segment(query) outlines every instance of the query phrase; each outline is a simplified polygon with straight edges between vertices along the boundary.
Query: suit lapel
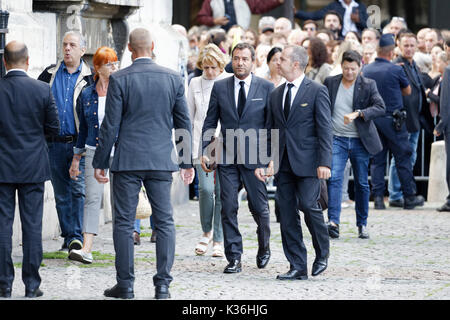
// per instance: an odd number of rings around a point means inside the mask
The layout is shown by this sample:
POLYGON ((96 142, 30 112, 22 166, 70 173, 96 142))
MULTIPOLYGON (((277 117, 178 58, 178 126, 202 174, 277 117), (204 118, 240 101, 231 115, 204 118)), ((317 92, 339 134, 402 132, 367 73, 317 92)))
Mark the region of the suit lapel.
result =
POLYGON ((278 96, 276 97, 276 101, 280 103, 276 104, 280 106, 277 108, 280 114, 283 124, 286 124, 286 120, 284 115, 283 104, 283 95, 286 85, 286 83, 284 83, 284 84, 280 86, 277 93, 278 93, 278 96))
POLYGON ((354 86, 353 101, 353 110, 357 110, 355 108, 357 104, 358 99, 361 92, 361 79, 360 75, 358 75, 354 86))
POLYGON ((239 119, 239 114, 238 116, 237 108, 235 100, 234 83, 234 76, 232 76, 228 78, 228 97, 230 98, 230 102, 229 105, 231 106, 233 114, 234 114, 236 119, 239 119))
POLYGON ((293 116, 292 114, 296 112, 299 108, 300 103, 306 93, 308 87, 311 81, 306 77, 305 76, 299 88, 291 106, 291 108, 287 121, 288 122, 293 116))
MULTIPOLYGON (((253 74, 252 78, 248 94, 247 93, 246 103, 243 111, 241 117, 243 117, 247 110, 250 104, 251 100, 255 95, 255 94, 257 91, 259 86, 259 82, 253 74)), ((233 91, 234 93, 234 90, 233 91)))
POLYGON ((330 98, 331 102, 331 111, 333 111, 335 105, 337 94, 340 84, 342 80, 342 74, 334 79, 331 84, 332 87, 331 88, 330 98))

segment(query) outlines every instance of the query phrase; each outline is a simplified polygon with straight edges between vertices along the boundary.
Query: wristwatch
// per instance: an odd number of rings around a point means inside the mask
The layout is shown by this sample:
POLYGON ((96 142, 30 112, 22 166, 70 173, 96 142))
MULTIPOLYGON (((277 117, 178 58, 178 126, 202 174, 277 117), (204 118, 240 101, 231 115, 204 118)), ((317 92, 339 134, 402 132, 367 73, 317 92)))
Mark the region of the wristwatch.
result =
POLYGON ((361 110, 359 109, 355 111, 358 112, 358 117, 363 117, 363 114, 361 110))

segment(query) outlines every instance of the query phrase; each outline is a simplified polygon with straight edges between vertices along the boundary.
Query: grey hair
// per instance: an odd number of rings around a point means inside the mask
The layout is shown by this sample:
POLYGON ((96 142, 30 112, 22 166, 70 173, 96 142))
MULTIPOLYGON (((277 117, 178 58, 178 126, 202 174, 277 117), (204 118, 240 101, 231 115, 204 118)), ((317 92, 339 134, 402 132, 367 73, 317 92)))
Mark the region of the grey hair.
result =
POLYGON ((417 52, 414 54, 414 58, 413 58, 417 65, 420 71, 424 73, 428 73, 431 71, 432 67, 432 60, 430 55, 421 52, 417 52))
POLYGON ((306 49, 300 46, 294 45, 289 45, 284 48, 284 50, 291 48, 292 50, 290 56, 291 62, 298 62, 300 66, 300 68, 304 71, 307 65, 308 65, 309 57, 306 49))
POLYGON ((74 35, 78 37, 79 39, 79 43, 81 48, 87 48, 87 44, 86 39, 79 31, 71 30, 69 31, 68 31, 64 34, 63 39, 67 37, 66 36, 70 35, 74 35))
POLYGON ((260 30, 264 28, 265 27, 271 27, 273 28, 276 21, 276 20, 274 17, 270 16, 262 16, 264 17, 260 18, 258 25, 258 27, 260 30))

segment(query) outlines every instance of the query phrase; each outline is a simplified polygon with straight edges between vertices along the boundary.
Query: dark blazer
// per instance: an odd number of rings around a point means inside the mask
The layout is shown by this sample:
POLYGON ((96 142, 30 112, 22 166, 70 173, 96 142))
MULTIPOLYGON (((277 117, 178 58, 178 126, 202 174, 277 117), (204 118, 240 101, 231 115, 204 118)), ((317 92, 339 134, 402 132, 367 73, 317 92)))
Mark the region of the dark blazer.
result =
POLYGON ((440 133, 442 133, 450 131, 450 125, 449 127, 450 119, 450 65, 445 70, 441 84, 440 99, 440 122, 436 126, 436 130, 440 133))
MULTIPOLYGON (((407 113, 406 125, 408 132, 418 132, 421 128, 421 124, 429 130, 428 122, 433 122, 430 115, 427 119, 427 111, 429 115, 429 110, 427 101, 425 93, 425 87, 422 80, 422 76, 420 71, 414 61, 412 66, 416 69, 419 79, 419 83, 413 75, 409 67, 403 66, 403 68, 409 81, 412 90, 410 95, 403 96, 403 103, 407 113), (422 104, 420 110, 419 109, 418 102, 421 95, 422 97, 422 104)), ((398 63, 407 64, 408 62, 405 58, 400 57, 393 61, 393 63, 398 63)))
POLYGON ((50 179, 50 171, 47 145, 44 135, 59 135, 59 121, 57 109, 49 86, 45 83, 31 78, 22 71, 11 71, 0 80, 0 183, 40 183, 50 179))
MULTIPOLYGON (((279 129, 279 163, 281 163, 284 155, 284 151, 286 147, 291 167, 295 175, 301 177, 317 177, 317 168, 320 166, 331 168, 332 158, 332 130, 329 95, 326 87, 305 77, 300 86, 292 105, 287 122, 285 119, 282 104, 284 90, 286 83, 278 87, 272 92, 269 102, 271 129, 279 129)), ((277 170, 277 164, 275 160, 275 170, 277 170)), ((274 139, 274 135, 270 138, 274 139)))
MULTIPOLYGON (((345 13, 345 9, 339 1, 340 0, 336 0, 319 10, 315 11, 302 11, 300 10, 295 13, 295 17, 302 20, 320 20, 324 18, 325 14, 329 11, 335 11, 339 13, 343 20, 345 13)), ((360 22, 356 23, 355 24, 360 34, 367 26, 367 22, 368 18, 367 9, 365 5, 360 1, 356 1, 359 5, 359 12, 360 22)))
POLYGON ((138 59, 130 66, 111 75, 107 94, 105 116, 100 130, 99 141, 93 161, 93 168, 105 169, 109 167, 109 160, 112 147, 116 141, 116 148, 111 168, 111 172, 130 171, 178 171, 180 167, 185 168, 192 168, 191 149, 191 124, 185 94, 184 84, 179 74, 169 69, 160 66, 150 59, 138 59), (183 133, 186 140, 176 137, 177 148, 184 147, 183 153, 184 159, 182 163, 178 164, 172 140, 172 129, 184 129, 183 133))
MULTIPOLYGON (((376 83, 374 80, 366 78, 361 75, 359 75, 356 80, 353 98, 353 111, 361 110, 363 114, 363 118, 359 117, 355 120, 355 124, 362 143, 368 152, 372 155, 379 153, 383 148, 376 127, 372 120, 378 117, 385 115, 385 105, 383 100, 377 89, 376 83)), ((324 84, 328 89, 329 94, 331 101, 331 115, 333 114, 337 93, 343 77, 342 74, 326 78, 324 84)))
MULTIPOLYGON (((255 169, 268 163, 261 163, 259 152, 261 143, 266 143, 268 140, 261 141, 259 133, 259 129, 266 129, 267 121, 267 102, 270 94, 274 87, 272 83, 266 80, 253 75, 249 90, 247 95, 246 102, 242 115, 239 117, 235 101, 234 76, 215 82, 212 91, 206 118, 203 125, 202 132, 202 137, 205 137, 205 132, 215 130, 220 120, 221 128, 221 139, 223 139, 223 146, 220 159, 218 164, 242 164, 248 169, 255 169), (250 129, 254 129, 256 140, 243 139, 243 135, 239 135, 238 128, 245 132, 250 129), (234 147, 232 142, 227 140, 226 129, 232 129, 238 138, 234 139, 234 147), (239 146, 245 146, 245 153, 242 153, 239 146), (256 158, 251 159, 250 155, 255 155, 256 158), (258 148, 253 148, 256 144, 258 148), (241 159, 240 163, 237 159, 241 159)), ((212 140, 208 139, 202 142, 203 151, 212 140)))

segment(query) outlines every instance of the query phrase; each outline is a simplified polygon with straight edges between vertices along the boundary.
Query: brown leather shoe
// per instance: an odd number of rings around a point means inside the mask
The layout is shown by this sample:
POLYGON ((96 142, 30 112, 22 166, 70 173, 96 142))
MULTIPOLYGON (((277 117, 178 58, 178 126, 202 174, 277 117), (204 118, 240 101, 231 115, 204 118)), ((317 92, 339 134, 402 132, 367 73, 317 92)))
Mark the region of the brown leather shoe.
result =
POLYGON ((136 230, 133 234, 134 244, 135 245, 139 245, 141 244, 140 240, 140 236, 138 232, 137 234, 136 230))

